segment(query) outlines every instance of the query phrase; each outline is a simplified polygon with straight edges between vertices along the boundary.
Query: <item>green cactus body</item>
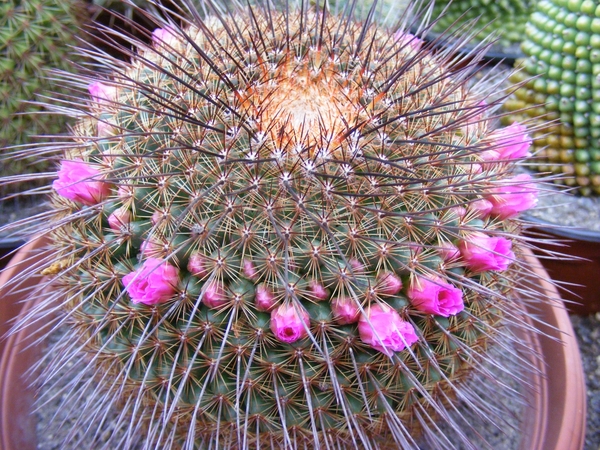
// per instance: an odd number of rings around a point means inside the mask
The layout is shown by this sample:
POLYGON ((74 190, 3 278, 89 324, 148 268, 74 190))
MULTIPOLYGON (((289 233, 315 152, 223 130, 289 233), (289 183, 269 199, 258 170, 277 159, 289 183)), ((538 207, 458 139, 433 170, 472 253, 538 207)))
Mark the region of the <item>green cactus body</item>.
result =
MULTIPOLYGON (((502 243, 519 255, 519 222, 493 213, 484 217, 471 205, 486 198, 494 187, 508 182, 515 160, 485 161, 481 152, 494 148, 482 96, 460 77, 451 76, 443 55, 434 56, 414 37, 311 10, 283 12, 259 8, 189 24, 181 30, 163 28, 152 46, 141 44, 131 63, 100 84, 94 82, 87 115, 74 130, 74 144, 65 149, 64 159, 98 172, 55 185, 52 241, 61 263, 49 268, 74 330, 55 364, 62 365, 79 347, 92 357, 91 372, 99 379, 96 399, 81 416, 90 421, 114 404, 122 405, 131 435, 138 425, 148 430, 144 447, 233 448, 327 447, 362 448, 413 447, 419 428, 437 429, 437 420, 448 420, 443 410, 474 366, 484 358, 489 339, 493 340, 507 307, 513 316, 512 281, 519 269, 513 253, 499 248, 502 243), (442 250, 452 243, 458 247, 481 236, 493 240, 500 267, 469 266, 463 257, 444 257, 442 250), (445 313, 427 313, 408 290, 427 283, 458 302, 445 313), (378 311, 390 315, 407 334, 392 330, 395 341, 368 343, 369 319, 378 311), (277 327, 291 317, 295 326, 277 327), (73 195, 74 185, 87 191, 73 195)), ((66 161, 58 175, 68 176, 66 161)))
MULTIPOLYGON (((73 65, 69 61, 75 59, 69 46, 75 44, 74 39, 78 24, 77 18, 79 3, 73 0, 41 0, 31 1, 9 0, 0 3, 0 148, 15 145, 21 145, 31 142, 34 135, 53 135, 65 131, 65 119, 41 113, 44 108, 31 102, 44 100, 39 96, 58 91, 52 80, 51 70, 72 70, 73 65)), ((48 170, 50 164, 38 160, 22 160, 0 161, 0 171, 3 175, 20 174, 27 172, 48 170)), ((0 195, 16 191, 3 186, 0 195)), ((23 186, 16 188, 23 190, 23 186)))
POLYGON ((559 181, 570 186, 576 186, 582 195, 600 194, 600 9, 594 0, 579 1, 544 0, 539 3, 526 28, 526 39, 522 46, 526 58, 518 62, 522 70, 512 76, 513 83, 524 83, 505 104, 506 109, 512 112, 528 107, 527 111, 509 116, 507 121, 525 117, 532 118, 541 124, 551 122, 540 130, 534 142, 539 158, 537 169, 563 175, 559 181))
POLYGON ((500 1, 482 0, 456 0, 451 2, 438 0, 435 5, 433 17, 439 18, 434 26, 434 30, 441 32, 447 29, 460 31, 458 27, 477 20, 480 31, 476 34, 475 39, 482 40, 493 32, 498 34, 498 44, 504 48, 521 42, 529 15, 534 7, 536 0, 504 0, 500 1))

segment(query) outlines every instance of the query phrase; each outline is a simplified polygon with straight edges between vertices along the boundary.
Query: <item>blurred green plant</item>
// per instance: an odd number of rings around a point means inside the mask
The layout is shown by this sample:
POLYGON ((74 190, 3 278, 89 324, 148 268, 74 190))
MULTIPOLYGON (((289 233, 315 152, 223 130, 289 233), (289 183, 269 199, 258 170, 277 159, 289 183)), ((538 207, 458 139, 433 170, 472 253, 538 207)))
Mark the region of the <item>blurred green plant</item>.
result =
POLYGON ((476 27, 481 30, 475 34, 474 40, 482 40, 493 32, 498 34, 498 45, 502 47, 509 47, 522 42, 524 28, 536 0, 455 0, 451 1, 445 0, 436 0, 433 17, 438 20, 433 30, 441 33, 447 29, 456 30, 461 26, 477 21, 476 27))
MULTIPOLYGON (((69 71, 73 70, 73 65, 69 62, 76 57, 69 45, 75 44, 75 35, 78 31, 82 14, 82 5, 76 0, 5 0, 0 3, 0 148, 31 143, 35 135, 55 135, 65 131, 65 117, 45 113, 46 107, 36 102, 48 103, 49 99, 40 97, 50 94, 59 95, 65 92, 55 85, 51 71, 57 69, 69 71)), ((48 170, 48 161, 38 155, 34 158, 15 158, 10 161, 0 160, 0 172, 4 175, 31 173, 48 170)), ((34 187, 40 184, 32 180, 24 186, 11 184, 0 187, 0 197, 18 191, 23 191, 26 186, 34 187)))
POLYGON ((537 170, 563 175, 558 181, 570 186, 575 186, 582 195, 600 194, 600 4, 594 0, 540 0, 526 27, 526 38, 522 45, 526 57, 516 63, 522 69, 510 78, 515 85, 522 85, 506 103, 504 108, 514 113, 503 119, 506 123, 527 118, 540 124, 551 122, 549 126, 535 135, 534 146, 538 160, 537 170))

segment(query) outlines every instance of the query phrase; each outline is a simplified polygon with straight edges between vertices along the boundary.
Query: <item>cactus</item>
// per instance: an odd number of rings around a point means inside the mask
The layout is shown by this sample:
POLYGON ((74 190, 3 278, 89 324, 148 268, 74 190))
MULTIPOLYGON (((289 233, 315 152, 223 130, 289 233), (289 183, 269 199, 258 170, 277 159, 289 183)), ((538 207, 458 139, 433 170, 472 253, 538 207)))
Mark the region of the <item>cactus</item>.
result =
POLYGON ((554 121, 546 130, 541 130, 534 142, 537 157, 536 163, 538 170, 562 175, 558 181, 577 188, 582 195, 600 194, 600 6, 594 0, 541 0, 527 25, 526 38, 522 46, 526 58, 516 63, 523 69, 511 76, 511 81, 519 87, 505 105, 507 110, 514 113, 508 117, 507 121, 529 117, 540 123, 554 121), (527 107, 527 111, 517 114, 521 109, 527 107))
POLYGON ((525 25, 535 4, 536 0, 507 0, 497 1, 483 0, 479 1, 467 0, 441 1, 437 0, 435 4, 433 17, 439 17, 433 29, 439 32, 449 29, 460 31, 457 27, 478 21, 477 27, 481 29, 474 38, 481 40, 493 32, 497 33, 499 47, 508 48, 522 41, 525 25))
MULTIPOLYGON (((536 205, 536 189, 529 175, 512 176, 516 163, 527 156, 530 141, 520 124, 493 131, 487 86, 470 86, 471 66, 451 67, 452 53, 432 53, 417 36, 313 8, 286 7, 283 12, 271 6, 237 7, 230 14, 186 21, 182 28, 159 20, 151 45, 140 43, 129 64, 110 64, 112 73, 105 78, 77 78, 76 87, 89 82, 89 99, 83 100, 72 144, 66 145, 53 187, 54 218, 49 227, 54 254, 45 270, 55 293, 29 322, 55 325, 46 309, 57 299, 65 313, 59 320, 72 328, 51 352, 50 376, 85 356, 90 363, 74 379, 95 391, 78 415, 83 426, 102 420, 111 407, 121 408, 118 423, 126 432, 115 445, 126 449, 140 434, 144 448, 414 448, 420 431, 434 448, 447 448, 447 437, 439 435, 438 423, 447 422, 465 436, 443 408, 465 398, 479 416, 492 416, 496 405, 479 401, 460 387, 488 358, 487 347, 507 335, 502 326, 505 315, 518 326, 520 314, 515 302, 515 280, 522 275, 519 212, 536 205)), ((505 377, 515 377, 514 368, 501 368, 505 377)))
MULTIPOLYGON (((40 96, 47 95, 49 91, 59 93, 52 79, 51 71, 56 69, 73 70, 73 65, 68 62, 74 58, 72 50, 68 46, 73 44, 79 21, 79 2, 72 0, 10 0, 0 3, 0 148, 29 143, 34 135, 48 135, 66 131, 64 118, 43 114, 41 105, 32 102, 43 101, 40 96)), ((5 175, 48 170, 50 166, 38 157, 36 160, 19 160, 6 163, 0 162, 0 172, 5 175)), ((2 187, 0 195, 15 191, 14 187, 2 187)), ((16 190, 22 190, 24 186, 19 186, 16 190)))

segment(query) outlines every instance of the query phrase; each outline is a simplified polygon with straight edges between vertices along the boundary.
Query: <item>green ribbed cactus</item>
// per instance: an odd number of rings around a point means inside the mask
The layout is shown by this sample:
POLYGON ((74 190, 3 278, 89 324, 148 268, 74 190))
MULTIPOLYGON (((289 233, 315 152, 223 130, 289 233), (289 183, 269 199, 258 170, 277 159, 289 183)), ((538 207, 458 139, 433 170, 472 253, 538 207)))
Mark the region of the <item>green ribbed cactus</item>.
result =
POLYGON ((534 142, 539 160, 538 169, 564 175, 560 181, 570 186, 576 186, 582 195, 600 194, 600 6, 595 0, 541 0, 531 17, 526 30, 526 39, 521 47, 527 57, 517 63, 523 68, 510 79, 516 84, 526 82, 505 105, 509 111, 518 111, 528 107, 528 111, 510 116, 507 120, 521 119, 527 116, 541 123, 553 121, 550 126, 540 131, 534 142))
MULTIPOLYGON (((130 64, 114 67, 106 79, 86 79, 91 96, 78 106, 85 111, 64 154, 54 187, 55 219, 49 226, 54 254, 45 272, 66 314, 60 319, 73 328, 52 351, 51 374, 86 356, 90 362, 75 378, 94 390, 77 415, 84 426, 103 420, 111 406, 122 409, 116 426, 126 430, 111 447, 129 448, 137 437, 145 448, 414 448, 420 430, 431 448, 447 448, 448 439, 437 427, 447 421, 466 442, 461 425, 445 413, 444 407, 464 398, 477 416, 492 417, 498 403, 460 390, 473 371, 486 374, 487 347, 501 338, 505 314, 516 327, 521 313, 514 300, 514 280, 522 275, 518 213, 536 204, 536 193, 530 177, 510 175, 517 161, 526 156, 530 141, 519 124, 493 132, 484 86, 468 87, 469 69, 449 69, 449 55, 430 52, 416 36, 312 9, 289 8, 286 13, 267 6, 236 8, 230 16, 195 18, 181 28, 163 23, 153 34, 153 45, 141 44, 130 64)), ((519 371, 499 368, 507 378, 519 371)))
POLYGON ((531 12, 537 0, 502 0, 498 1, 486 0, 455 0, 451 1, 443 0, 436 0, 433 17, 439 19, 435 25, 433 30, 441 32, 447 29, 456 30, 460 32, 459 27, 477 20, 477 27, 482 30, 476 34, 475 40, 482 40, 493 32, 498 34, 498 46, 507 47, 522 42, 525 25, 531 12))
MULTIPOLYGON (((74 38, 78 26, 79 2, 72 0, 6 0, 0 3, 0 148, 29 143, 34 135, 55 134, 65 131, 65 119, 41 113, 44 108, 31 102, 48 101, 40 97, 51 92, 59 92, 52 79, 51 70, 72 70, 73 66, 68 62, 74 58, 73 50, 68 47, 76 43, 74 38)), ((0 162, 0 171, 3 175, 48 170, 49 165, 37 160, 15 160, 5 163, 0 162)), ((0 195, 15 191, 4 186, 0 191, 0 195)))

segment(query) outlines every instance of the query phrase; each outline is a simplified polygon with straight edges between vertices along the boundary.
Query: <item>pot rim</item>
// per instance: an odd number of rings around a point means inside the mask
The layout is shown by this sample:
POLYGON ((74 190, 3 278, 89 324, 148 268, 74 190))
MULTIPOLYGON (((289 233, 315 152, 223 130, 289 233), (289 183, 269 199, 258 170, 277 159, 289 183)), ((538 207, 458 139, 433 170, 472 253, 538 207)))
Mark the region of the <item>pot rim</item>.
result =
POLYGON ((588 242, 600 242, 600 231, 589 230, 587 229, 563 226, 541 219, 528 215, 524 215, 522 218, 523 222, 528 225, 536 228, 546 233, 565 238, 588 242))

